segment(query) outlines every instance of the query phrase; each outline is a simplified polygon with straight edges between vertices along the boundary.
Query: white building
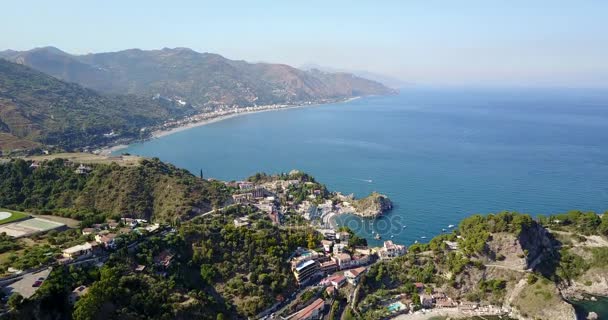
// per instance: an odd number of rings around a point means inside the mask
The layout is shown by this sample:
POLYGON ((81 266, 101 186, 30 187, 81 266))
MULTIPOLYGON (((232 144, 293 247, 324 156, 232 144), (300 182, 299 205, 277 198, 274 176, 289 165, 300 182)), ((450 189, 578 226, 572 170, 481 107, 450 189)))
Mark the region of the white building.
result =
POLYGON ((364 267, 359 267, 354 269, 348 270, 344 272, 344 276, 346 277, 347 281, 353 285, 357 284, 362 274, 366 273, 366 268, 364 267))
POLYGON ((337 243, 333 245, 333 253, 335 254, 339 254, 344 252, 344 250, 347 246, 346 244, 342 243, 337 243))
POLYGON ((390 240, 384 242, 384 246, 378 251, 378 255, 381 260, 391 260, 395 258, 403 255, 407 253, 407 251, 406 246, 402 245, 395 244, 390 240))
POLYGON ((92 253, 92 245, 89 243, 86 243, 82 244, 67 248, 62 251, 62 253, 63 257, 72 259, 80 257, 90 256, 92 253))

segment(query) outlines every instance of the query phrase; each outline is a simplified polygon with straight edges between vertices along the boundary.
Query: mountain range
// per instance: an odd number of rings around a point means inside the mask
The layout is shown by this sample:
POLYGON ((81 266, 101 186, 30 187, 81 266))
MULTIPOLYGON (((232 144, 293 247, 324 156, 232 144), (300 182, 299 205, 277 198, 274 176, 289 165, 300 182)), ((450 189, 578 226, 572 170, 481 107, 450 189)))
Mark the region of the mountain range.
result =
POLYGON ((131 49, 122 51, 81 55, 72 55, 53 47, 45 47, 24 51, 15 51, 9 50, 0 52, 0 57, 32 68, 67 82, 72 82, 100 92, 114 94, 132 94, 150 97, 157 94, 186 101, 196 107, 241 106, 276 104, 294 104, 312 101, 317 102, 325 100, 340 99, 358 96, 395 93, 391 89, 378 82, 362 78, 349 73, 339 72, 330 73, 314 69, 306 71, 282 64, 252 63, 228 59, 214 53, 200 53, 187 48, 152 50, 131 49))
POLYGON ((0 51, 0 150, 29 149, 51 145, 67 150, 106 144, 117 139, 145 138, 150 133, 143 128, 158 125, 166 121, 221 107, 242 107, 258 105, 316 103, 330 102, 357 96, 391 94, 395 91, 377 82, 342 72, 333 73, 320 71, 316 69, 305 71, 282 64, 252 63, 227 59, 217 54, 196 52, 186 48, 181 48, 143 51, 138 49, 74 56, 51 46, 24 51, 0 51))
POLYGON ((359 77, 375 81, 392 88, 399 88, 408 87, 414 85, 415 83, 407 81, 388 75, 380 73, 373 72, 365 70, 352 70, 340 68, 335 68, 317 64, 315 63, 308 63, 299 66, 299 69, 306 70, 320 70, 324 72, 333 73, 350 73, 355 75, 359 77))

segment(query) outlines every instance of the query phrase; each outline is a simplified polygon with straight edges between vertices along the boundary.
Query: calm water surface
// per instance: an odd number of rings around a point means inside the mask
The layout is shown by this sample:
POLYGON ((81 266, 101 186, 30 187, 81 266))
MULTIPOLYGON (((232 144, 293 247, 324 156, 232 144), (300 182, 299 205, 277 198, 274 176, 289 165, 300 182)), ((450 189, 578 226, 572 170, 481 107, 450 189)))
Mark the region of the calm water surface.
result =
POLYGON ((206 176, 227 180, 242 179, 259 171, 272 172, 286 172, 295 168, 309 172, 333 190, 364 196, 373 191, 387 194, 397 206, 394 210, 373 225, 357 220, 348 224, 359 228, 358 233, 370 237, 374 231, 399 243, 408 244, 439 233, 450 224, 457 224, 460 219, 474 213, 485 213, 513 210, 534 214, 545 214, 577 209, 600 211, 608 210, 608 93, 588 90, 466 90, 410 89, 397 96, 364 98, 347 103, 246 115, 181 132, 145 143, 131 145, 125 152, 159 158, 190 170, 197 175, 201 168, 206 176))
POLYGON ((587 300, 581 301, 573 301, 574 306, 577 314, 578 319, 587 319, 587 317, 590 312, 594 312, 598 315, 599 319, 608 319, 608 297, 596 297, 596 301, 587 300))

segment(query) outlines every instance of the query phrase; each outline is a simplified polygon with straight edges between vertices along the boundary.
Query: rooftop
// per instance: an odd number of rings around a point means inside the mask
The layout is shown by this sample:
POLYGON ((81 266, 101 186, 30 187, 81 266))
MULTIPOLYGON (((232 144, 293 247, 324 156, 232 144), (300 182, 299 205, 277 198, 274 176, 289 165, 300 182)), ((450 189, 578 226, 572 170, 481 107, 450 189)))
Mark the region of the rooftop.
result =
POLYGON ((332 260, 331 260, 321 263, 321 267, 331 266, 332 265, 336 265, 336 262, 332 260))
POLYGON ((73 254, 78 252, 83 251, 91 250, 92 248, 91 244, 87 243, 83 243, 85 244, 82 244, 67 248, 63 250, 64 253, 69 254, 73 254))
POLYGON ((324 306, 324 300, 323 300, 319 298, 312 303, 298 312, 292 319, 295 320, 307 319, 308 318, 317 310, 322 309, 324 306))
POLYGON ((342 253, 335 255, 335 259, 336 258, 342 261, 347 260, 351 260, 351 256, 349 254, 345 253, 342 253))
POLYGON ((357 267, 359 268, 352 269, 347 271, 355 277, 357 277, 362 273, 366 271, 366 268, 364 267, 357 267))
POLYGON ((298 264, 295 269, 296 269, 297 273, 298 272, 307 267, 315 263, 315 261, 313 260, 308 260, 298 263, 298 264))

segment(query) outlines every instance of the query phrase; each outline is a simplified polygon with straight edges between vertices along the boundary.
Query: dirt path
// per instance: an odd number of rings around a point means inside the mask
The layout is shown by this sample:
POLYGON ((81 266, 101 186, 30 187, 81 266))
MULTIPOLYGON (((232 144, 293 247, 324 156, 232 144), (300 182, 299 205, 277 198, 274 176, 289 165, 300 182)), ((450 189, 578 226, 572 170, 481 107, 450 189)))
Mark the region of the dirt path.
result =
POLYGON ((491 264, 487 264, 483 265, 486 267, 490 267, 503 269, 507 270, 514 271, 522 273, 527 273, 531 271, 527 270, 523 270, 518 268, 501 265, 491 264))
POLYGON ((521 279, 516 285, 507 299, 508 303, 508 305, 512 305, 515 298, 519 296, 521 292, 525 287, 527 283, 527 280, 525 279, 521 279))

